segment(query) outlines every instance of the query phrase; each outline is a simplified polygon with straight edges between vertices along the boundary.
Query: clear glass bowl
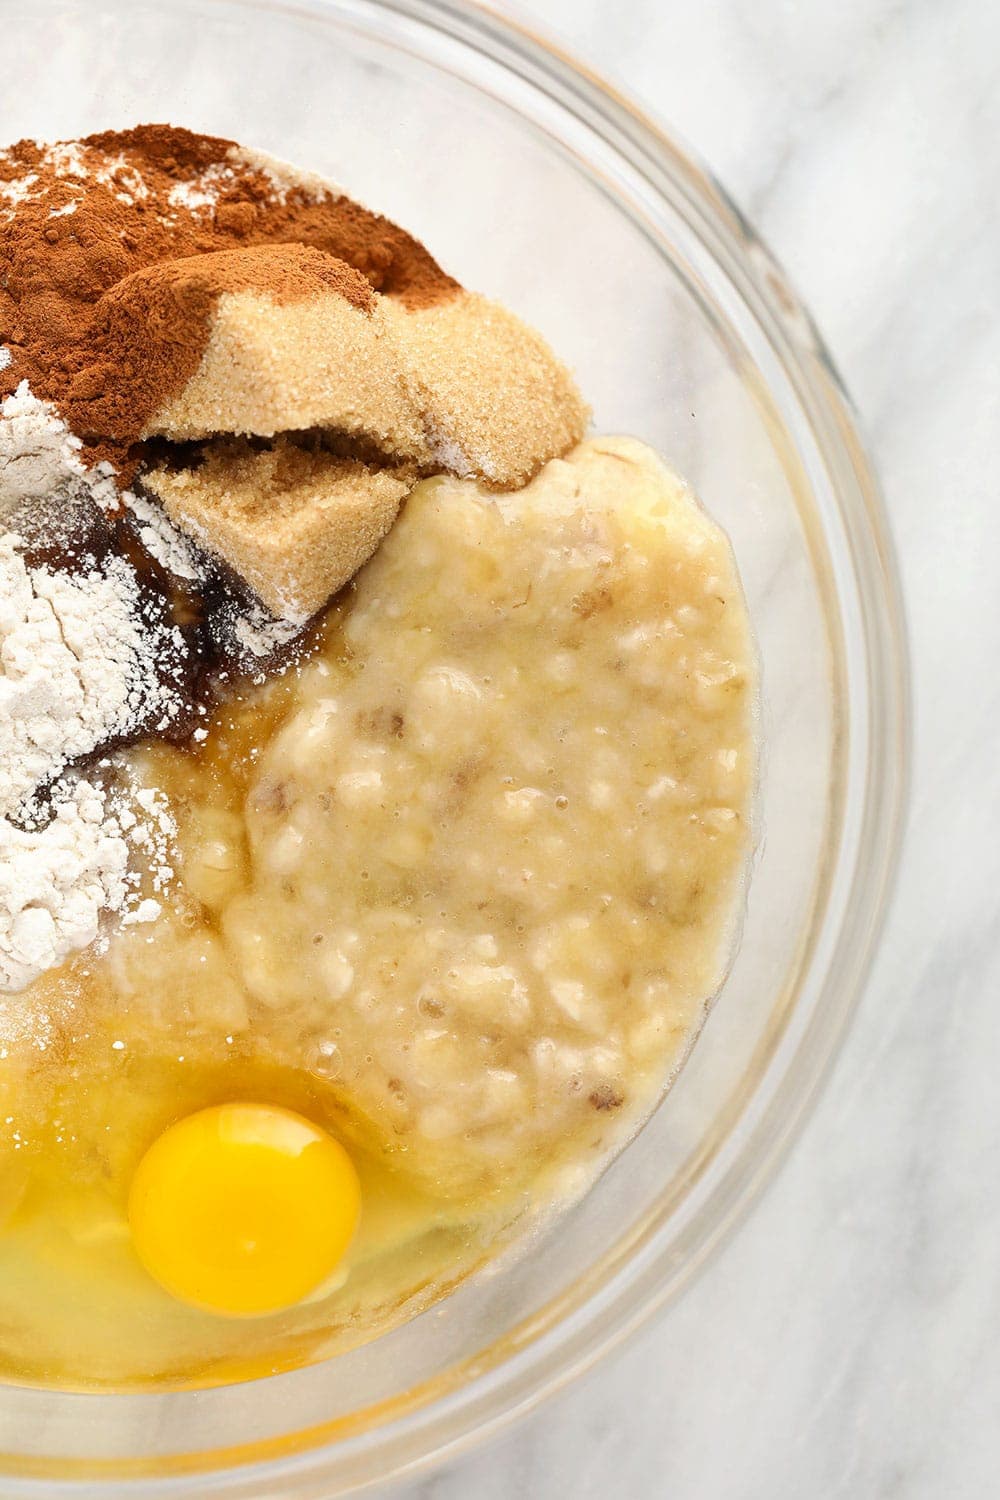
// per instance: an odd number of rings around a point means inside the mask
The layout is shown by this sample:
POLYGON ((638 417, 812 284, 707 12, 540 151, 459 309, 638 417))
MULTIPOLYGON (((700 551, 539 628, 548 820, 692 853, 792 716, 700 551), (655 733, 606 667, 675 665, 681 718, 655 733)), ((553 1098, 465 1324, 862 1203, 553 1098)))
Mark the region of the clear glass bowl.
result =
POLYGON ((664 1105, 581 1203, 520 1256, 471 1281, 431 1311, 369 1347, 292 1374, 195 1393, 77 1395, 0 1387, 0 1480, 5 1495, 336 1496, 456 1449, 537 1403, 678 1295, 760 1192, 799 1126, 850 1017, 878 934, 894 864, 906 783, 907 721, 903 631, 890 549, 876 487, 840 382, 808 317, 769 254, 699 163, 599 81, 510 22, 447 0, 88 0, 2 0, 4 136, 70 137, 109 126, 164 119, 240 139, 323 172, 425 238, 447 268, 535 322, 576 370, 601 429, 639 434, 690 479, 734 541, 760 643, 764 681, 762 827, 742 945, 727 984, 685 1070, 664 1105))

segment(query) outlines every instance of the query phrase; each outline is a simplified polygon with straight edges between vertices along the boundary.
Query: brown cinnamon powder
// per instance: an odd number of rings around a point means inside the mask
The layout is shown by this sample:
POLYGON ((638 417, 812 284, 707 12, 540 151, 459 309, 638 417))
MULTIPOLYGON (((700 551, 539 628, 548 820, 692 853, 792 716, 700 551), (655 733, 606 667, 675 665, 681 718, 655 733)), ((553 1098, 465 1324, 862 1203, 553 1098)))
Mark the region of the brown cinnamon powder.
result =
POLYGON ((250 287, 282 300, 306 299, 320 282, 362 309, 372 288, 412 309, 431 306, 460 290, 421 244, 393 223, 314 182, 280 182, 232 142, 160 124, 106 133, 53 149, 26 140, 0 153, 0 342, 11 350, 11 362, 0 374, 0 398, 26 378, 37 396, 52 401, 68 425, 90 447, 90 458, 109 457, 120 467, 151 415, 192 376, 205 348, 213 304, 225 291, 250 287), (159 321, 156 358, 135 332, 159 321))

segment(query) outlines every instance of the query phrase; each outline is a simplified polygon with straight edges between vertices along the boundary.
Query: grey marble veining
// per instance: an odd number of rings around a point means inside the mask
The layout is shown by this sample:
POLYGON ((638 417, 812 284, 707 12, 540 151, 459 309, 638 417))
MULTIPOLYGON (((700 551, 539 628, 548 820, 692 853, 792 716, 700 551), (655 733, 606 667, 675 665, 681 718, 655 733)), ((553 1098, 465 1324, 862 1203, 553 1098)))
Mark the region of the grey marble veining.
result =
POLYGON ((483 1451, 401 1491, 411 1500, 504 1500, 508 1497, 652 1500, 974 1500, 996 1492, 1000 1447, 1000 1188, 1000 899, 1000 478, 1000 7, 974 0, 743 0, 522 0, 515 13, 551 32, 642 99, 702 154, 763 233, 814 311, 855 398, 880 467, 903 575, 913 654, 916 734, 912 815, 895 906, 863 1007, 818 1109, 768 1196, 695 1287, 652 1329, 566 1394, 483 1451))

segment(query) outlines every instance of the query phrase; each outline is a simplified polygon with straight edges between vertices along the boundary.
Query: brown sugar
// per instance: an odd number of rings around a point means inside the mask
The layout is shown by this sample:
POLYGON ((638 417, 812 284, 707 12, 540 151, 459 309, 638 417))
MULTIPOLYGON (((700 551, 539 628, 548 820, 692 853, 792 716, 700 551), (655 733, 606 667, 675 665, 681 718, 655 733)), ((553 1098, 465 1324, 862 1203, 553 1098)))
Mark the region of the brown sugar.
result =
POLYGON ((141 484, 160 502, 169 518, 242 576, 275 616, 301 625, 320 609, 372 554, 392 524, 415 476, 341 457, 321 447, 308 449, 283 438, 261 451, 239 438, 211 444, 199 466, 173 471, 163 466, 146 472, 141 484))
MULTIPOLYGON (((345 295, 334 280, 312 275, 312 255, 329 268, 344 264, 300 247, 280 246, 269 251, 276 264, 302 256, 306 296, 291 295, 292 278, 277 291, 234 274, 231 287, 210 308, 210 325, 200 363, 188 380, 150 418, 142 435, 181 442, 230 433, 270 437, 285 431, 324 427, 369 441, 388 455, 423 461, 430 459, 421 416, 406 393, 392 345, 385 336, 383 300, 361 279, 368 299, 345 295)), ((176 302, 174 286, 163 285, 157 302, 164 305, 162 342, 150 350, 150 358, 169 357, 171 311, 176 302)), ((197 274, 199 259, 174 264, 189 267, 197 274)), ((161 277, 169 266, 146 274, 161 277)))
MULTIPOLYGON (((372 287, 410 307, 426 306, 458 288, 421 245, 397 226, 315 179, 241 149, 234 142, 155 124, 47 147, 25 140, 0 153, 0 341, 11 351, 11 364, 0 372, 0 397, 27 378, 35 395, 53 402, 72 431, 101 449, 122 450, 138 439, 150 416, 198 368, 207 330, 205 318, 178 328, 173 358, 147 365, 135 343, 147 311, 141 295, 107 296, 138 271, 193 256, 279 245, 307 246, 351 267, 372 287)), ((217 262, 218 281, 207 274, 201 288, 206 297, 228 290, 231 266, 217 262)))
POLYGON ((463 290, 429 308, 409 309, 375 293, 370 306, 358 306, 318 282, 312 298, 277 297, 268 289, 227 292, 218 299, 202 362, 184 387, 151 418, 144 434, 182 442, 230 432, 271 437, 280 432, 322 427, 365 440, 393 460, 405 459, 425 470, 477 477, 499 488, 514 488, 528 481, 543 462, 568 450, 583 434, 587 412, 570 375, 539 336, 503 307, 463 290))
POLYGON ((161 126, 146 126, 46 147, 26 141, 0 153, 0 342, 10 353, 0 376, 0 398, 27 379, 34 396, 50 401, 83 444, 85 460, 109 459, 121 484, 139 475, 178 525, 243 575, 268 606, 296 620, 312 613, 367 559, 391 523, 403 495, 418 474, 446 471, 503 489, 521 486, 549 459, 567 452, 584 434, 588 412, 570 375, 539 335, 498 304, 465 290, 404 230, 357 204, 320 179, 221 139, 161 126), (193 468, 150 460, 158 442, 180 444, 228 437, 270 438, 270 447, 212 441, 193 468), (337 440, 339 456, 279 438, 315 429, 337 440))
POLYGON ((558 360, 540 335, 501 305, 474 293, 464 292, 421 309, 404 309, 386 301, 383 305, 392 333, 405 386, 424 418, 436 467, 504 489, 516 489, 531 479, 543 463, 566 452, 582 438, 588 421, 588 410, 567 368, 558 360))

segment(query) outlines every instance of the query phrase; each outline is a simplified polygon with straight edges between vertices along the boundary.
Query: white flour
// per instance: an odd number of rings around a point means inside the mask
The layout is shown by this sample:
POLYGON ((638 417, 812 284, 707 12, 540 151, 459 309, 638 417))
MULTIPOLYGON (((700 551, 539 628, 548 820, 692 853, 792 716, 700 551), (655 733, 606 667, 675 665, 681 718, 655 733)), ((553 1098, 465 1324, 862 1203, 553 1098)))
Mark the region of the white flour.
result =
MULTIPOLYGON (((183 654, 183 640, 172 628, 143 618, 134 570, 122 557, 73 573, 26 565, 20 536, 0 525, 0 992, 19 990, 97 937, 101 912, 131 910, 132 920, 150 920, 160 910, 154 898, 139 899, 137 877, 129 871, 130 845, 140 850, 156 891, 169 881, 169 818, 160 795, 148 788, 136 793, 137 814, 120 788, 110 792, 100 777, 59 778, 71 762, 144 725, 166 728, 179 700, 156 670, 167 646, 183 654), (35 794, 50 789, 46 807, 35 794)), ((53 411, 22 386, 0 406, 0 522, 11 522, 25 505, 65 507, 106 498, 107 474, 87 472, 79 458, 79 445, 53 411)))
MULTIPOLYGON (((0 403, 0 524, 26 502, 49 502, 56 496, 71 504, 90 499, 99 504, 112 503, 117 495, 110 468, 102 464, 95 470, 87 470, 80 457, 81 442, 65 425, 51 406, 33 396, 27 381, 22 381, 14 394, 0 403)), ((0 351, 0 364, 9 363, 9 351, 0 351)))
POLYGON ((292 641, 301 633, 301 626, 273 616, 260 604, 251 606, 244 615, 233 616, 232 633, 237 647, 252 658, 265 658, 292 641))
MULTIPOLYGON (((55 816, 43 830, 21 829, 0 817, 0 993, 21 991, 47 970, 98 938, 102 913, 119 912, 125 924, 154 921, 161 911, 157 899, 141 894, 139 876, 130 867, 130 855, 136 851, 149 869, 152 890, 162 893, 172 877, 170 850, 176 827, 163 794, 146 787, 132 793, 126 785, 111 792, 82 777, 55 801, 55 816)), ((0 1008, 0 1034, 7 1035, 7 1017, 0 1008)))
MULTIPOLYGON (((319 200, 326 196, 331 184, 312 173, 303 172, 282 161, 246 148, 232 147, 223 162, 214 162, 175 184, 168 197, 172 209, 190 213, 215 208, 223 191, 234 181, 238 171, 248 166, 268 177, 275 202, 283 203, 292 188, 319 200)), ((50 172, 65 180, 64 192, 72 195, 76 183, 95 181, 109 188, 119 201, 127 205, 149 198, 149 190, 140 170, 120 155, 114 158, 75 141, 45 145, 41 163, 47 177, 50 172)), ((0 212, 8 221, 14 219, 18 204, 51 193, 51 186, 39 172, 30 170, 12 181, 0 182, 0 212)), ((67 203, 51 211, 49 217, 75 212, 79 200, 71 197, 67 203)), ((0 160, 9 159, 9 151, 0 147, 0 160)))
POLYGON ((203 583, 208 575, 207 559, 173 524, 161 508, 142 495, 126 492, 122 499, 135 519, 138 535, 147 552, 169 572, 179 579, 193 583, 203 583))
POLYGON ((106 793, 82 779, 56 808, 56 815, 43 831, 18 829, 6 819, 0 819, 0 991, 17 991, 97 936, 100 914, 107 909, 121 909, 127 894, 128 847, 114 818, 108 816, 106 793))
MULTIPOLYGON (((136 576, 124 556, 90 564, 77 558, 72 571, 33 566, 25 560, 26 537, 72 541, 84 534, 94 506, 108 513, 126 506, 144 549, 171 575, 189 588, 207 583, 212 566, 199 547, 175 528, 160 507, 141 494, 119 494, 110 468, 86 469, 79 443, 50 404, 38 400, 24 381, 0 406, 0 993, 17 991, 98 937, 102 913, 116 913, 124 923, 153 920, 173 873, 170 862, 172 821, 162 795, 152 789, 122 789, 123 767, 104 762, 94 771, 74 772, 74 764, 117 738, 167 729, 182 700, 164 678, 165 664, 182 662, 187 651, 180 631, 144 613, 136 576)), ((222 621, 226 647, 262 682, 261 663, 297 636, 299 628, 271 617, 262 605, 235 601, 222 621)), ((72 176, 77 164, 68 149, 63 169, 72 176)))
POLYGON ((47 497, 54 489, 75 487, 84 471, 78 453, 80 445, 50 407, 34 398, 26 381, 22 382, 15 393, 0 404, 0 518, 8 514, 22 501, 47 497))
POLYGON ((15 534, 0 535, 0 816, 15 815, 36 787, 57 777, 70 761, 83 757, 111 738, 134 730, 152 712, 157 723, 170 718, 174 696, 155 680, 155 652, 163 632, 146 627, 139 614, 137 589, 131 567, 119 557, 81 576, 26 567, 15 534))

